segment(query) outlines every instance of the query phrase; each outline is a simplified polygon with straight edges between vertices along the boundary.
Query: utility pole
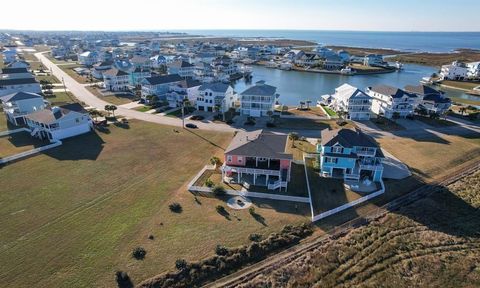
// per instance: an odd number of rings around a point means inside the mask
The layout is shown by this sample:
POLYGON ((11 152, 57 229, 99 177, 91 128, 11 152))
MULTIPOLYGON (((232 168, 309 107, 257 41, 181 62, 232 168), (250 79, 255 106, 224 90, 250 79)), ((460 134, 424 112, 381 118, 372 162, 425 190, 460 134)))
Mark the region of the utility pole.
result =
POLYGON ((185 117, 184 113, 185 103, 185 98, 182 102, 182 109, 181 107, 182 113, 182 128, 185 128, 185 117))

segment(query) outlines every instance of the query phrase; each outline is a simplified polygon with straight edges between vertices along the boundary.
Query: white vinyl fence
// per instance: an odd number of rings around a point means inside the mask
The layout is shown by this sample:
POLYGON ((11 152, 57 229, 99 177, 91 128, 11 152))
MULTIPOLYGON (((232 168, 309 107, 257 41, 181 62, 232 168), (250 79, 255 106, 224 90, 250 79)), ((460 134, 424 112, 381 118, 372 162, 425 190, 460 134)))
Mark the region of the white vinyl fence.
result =
POLYGON ((46 150, 62 145, 62 141, 58 141, 47 145, 23 152, 10 156, 0 158, 0 164, 3 164, 16 160, 33 155, 46 150))

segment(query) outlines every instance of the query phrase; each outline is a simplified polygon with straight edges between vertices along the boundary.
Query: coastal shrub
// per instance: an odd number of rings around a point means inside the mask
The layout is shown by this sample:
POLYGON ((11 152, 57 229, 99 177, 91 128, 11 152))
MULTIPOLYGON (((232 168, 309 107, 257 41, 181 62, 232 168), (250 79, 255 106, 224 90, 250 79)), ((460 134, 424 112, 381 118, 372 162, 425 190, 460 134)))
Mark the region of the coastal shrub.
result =
POLYGON ((258 242, 262 240, 262 235, 255 233, 253 233, 249 235, 249 240, 253 242, 258 242))
POLYGON ((143 260, 145 257, 147 252, 146 251, 143 247, 137 247, 132 251, 132 255, 135 259, 139 260, 143 260))
POLYGON ((134 287, 132 282, 129 276, 126 272, 122 271, 116 271, 115 275, 115 279, 119 288, 132 288, 134 287))
POLYGON ((251 206, 250 208, 249 206, 249 213, 252 215, 256 214, 255 213, 255 207, 251 206))
POLYGON ((210 188, 214 186, 214 182, 209 178, 210 179, 205 180, 205 186, 206 186, 210 188))
POLYGON ((224 275, 232 273, 245 266, 261 260, 272 254, 289 247, 295 244, 313 232, 311 225, 304 224, 299 226, 285 226, 280 233, 273 233, 267 238, 258 242, 253 242, 247 246, 242 246, 225 250, 221 249, 222 255, 215 255, 200 261, 187 264, 185 261, 178 264, 179 260, 175 263, 178 271, 162 274, 143 282, 138 286, 143 288, 152 287, 157 287, 161 288, 165 287, 197 287, 214 280, 224 275))
POLYGON ((213 189, 212 191, 214 195, 218 197, 219 196, 223 196, 227 193, 226 192, 225 188, 221 185, 216 185, 213 189))
POLYGON ((181 213, 183 209, 181 205, 179 203, 175 202, 169 205, 169 208, 172 212, 177 213, 181 213))
POLYGON ((215 249, 215 253, 220 256, 224 256, 228 254, 229 250, 225 246, 219 245, 217 245, 215 249))
POLYGON ((187 264, 186 260, 182 259, 177 259, 175 263, 175 265, 176 269, 181 270, 183 270, 187 268, 187 264))

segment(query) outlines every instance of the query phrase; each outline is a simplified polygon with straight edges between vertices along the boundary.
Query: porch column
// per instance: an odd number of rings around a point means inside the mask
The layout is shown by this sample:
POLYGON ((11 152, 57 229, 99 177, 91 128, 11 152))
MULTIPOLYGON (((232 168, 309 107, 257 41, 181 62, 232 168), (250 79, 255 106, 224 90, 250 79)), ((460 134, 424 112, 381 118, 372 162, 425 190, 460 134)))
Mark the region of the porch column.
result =
POLYGON ((254 175, 253 180, 253 184, 256 185, 256 173, 254 173, 253 177, 254 175))
POLYGON ((258 157, 256 157, 256 167, 258 167, 258 157))
POLYGON ((241 172, 237 171, 237 183, 240 183, 240 176, 241 172))
POLYGON ((266 177, 266 182, 268 188, 269 178, 269 174, 267 174, 266 177))
POLYGON ((268 168, 270 168, 270 158, 268 158, 268 168))

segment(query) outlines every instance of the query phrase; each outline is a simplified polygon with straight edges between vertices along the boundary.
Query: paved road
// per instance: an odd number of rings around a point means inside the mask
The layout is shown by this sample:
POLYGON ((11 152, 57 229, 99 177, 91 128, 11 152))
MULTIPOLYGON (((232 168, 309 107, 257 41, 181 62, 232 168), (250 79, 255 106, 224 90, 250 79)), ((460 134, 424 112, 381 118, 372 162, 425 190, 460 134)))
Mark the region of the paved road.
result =
MULTIPOLYGON (((66 87, 74 94, 76 98, 83 102, 87 105, 103 111, 105 106, 111 104, 96 96, 86 89, 86 85, 78 83, 78 82, 62 70, 55 64, 42 54, 46 52, 35 53, 35 55, 52 73, 55 76, 60 80, 64 81, 66 87)), ((182 121, 181 119, 146 113, 128 109, 124 107, 119 106, 116 112, 119 115, 132 119, 136 119, 149 122, 180 127, 182 126, 182 121)), ((201 129, 225 132, 232 132, 238 130, 225 124, 213 123, 204 123, 197 121, 193 122, 201 129)))

